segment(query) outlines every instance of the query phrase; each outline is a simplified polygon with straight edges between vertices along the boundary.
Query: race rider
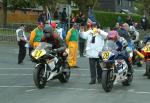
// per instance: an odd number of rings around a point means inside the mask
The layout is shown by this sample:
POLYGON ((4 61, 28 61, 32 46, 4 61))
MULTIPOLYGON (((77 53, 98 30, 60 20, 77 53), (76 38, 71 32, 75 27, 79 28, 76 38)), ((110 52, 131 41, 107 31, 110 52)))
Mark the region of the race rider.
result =
POLYGON ((63 39, 60 38, 59 35, 58 35, 54 32, 55 28, 53 23, 53 25, 45 24, 44 31, 44 35, 42 39, 42 41, 46 42, 50 44, 52 44, 52 50, 53 50, 58 53, 58 56, 60 56, 64 59, 67 59, 65 58, 66 56, 66 55, 64 51, 65 51, 66 47, 65 42, 64 43, 63 39))
POLYGON ((129 32, 132 40, 134 43, 139 41, 139 33, 135 28, 134 26, 130 26, 129 28, 129 32))
POLYGON ((121 56, 126 62, 128 66, 128 74, 130 74, 134 71, 132 71, 132 66, 130 61, 129 60, 129 55, 126 49, 126 48, 128 45, 127 41, 122 37, 119 36, 117 31, 113 30, 109 32, 107 38, 108 40, 112 40, 116 45, 116 51, 122 53, 118 56, 121 56))

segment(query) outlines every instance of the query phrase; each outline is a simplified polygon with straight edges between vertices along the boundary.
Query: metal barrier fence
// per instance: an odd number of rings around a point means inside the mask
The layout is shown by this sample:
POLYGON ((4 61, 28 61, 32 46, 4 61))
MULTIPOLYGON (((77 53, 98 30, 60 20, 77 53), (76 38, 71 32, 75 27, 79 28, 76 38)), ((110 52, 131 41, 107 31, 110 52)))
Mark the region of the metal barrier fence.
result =
POLYGON ((2 28, 0 28, 0 41, 3 42, 5 41, 6 42, 15 44, 17 42, 16 38, 16 34, 14 29, 2 28))
MULTIPOLYGON (((16 29, 22 24, 24 23, 16 23, 17 24, 8 24, 4 29, 0 24, 0 41, 5 41, 9 43, 16 43, 17 42, 16 37, 16 29)), ((36 27, 36 24, 29 24, 25 23, 24 22, 25 27, 25 31, 29 33, 36 27)), ((67 31, 67 26, 69 25, 65 24, 62 24, 62 27, 66 29, 66 33, 67 31)), ((102 29, 105 30, 107 32, 111 29, 109 27, 106 27, 102 29)), ((80 25, 79 23, 78 25, 80 25)), ((72 23, 71 24, 72 26, 72 23)))

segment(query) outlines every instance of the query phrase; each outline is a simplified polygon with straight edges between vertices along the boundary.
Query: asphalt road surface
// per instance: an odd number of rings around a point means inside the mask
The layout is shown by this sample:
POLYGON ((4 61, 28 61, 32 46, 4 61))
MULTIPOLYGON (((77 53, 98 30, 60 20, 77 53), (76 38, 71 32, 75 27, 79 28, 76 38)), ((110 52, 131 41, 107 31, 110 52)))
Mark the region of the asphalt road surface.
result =
POLYGON ((62 84, 57 80, 55 80, 48 82, 46 88, 40 90, 36 88, 33 81, 33 77, 32 72, 33 74, 34 65, 29 59, 28 54, 26 57, 23 65, 18 65, 17 62, 18 47, 13 45, 8 45, 0 44, 0 103, 150 103, 150 80, 143 76, 145 65, 142 66, 144 67, 139 68, 135 66, 134 68, 135 70, 134 78, 133 82, 131 86, 126 87, 121 84, 115 85, 110 93, 105 93, 103 89, 102 88, 101 84, 90 85, 88 84, 90 79, 89 72, 89 68, 88 59, 86 58, 78 58, 78 64, 81 68, 73 69, 71 71, 71 77, 68 83, 64 84, 62 84))

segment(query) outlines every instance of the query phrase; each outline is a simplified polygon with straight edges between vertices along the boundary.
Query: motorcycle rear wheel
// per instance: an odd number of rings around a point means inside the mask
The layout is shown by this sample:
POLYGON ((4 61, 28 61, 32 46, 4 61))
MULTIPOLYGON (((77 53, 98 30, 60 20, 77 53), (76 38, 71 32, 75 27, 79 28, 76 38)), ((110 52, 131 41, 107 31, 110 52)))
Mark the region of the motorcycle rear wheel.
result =
POLYGON ((103 71, 102 74, 102 86, 105 92, 110 92, 111 91, 113 87, 113 83, 112 76, 111 77, 112 73, 111 75, 112 71, 103 71))
POLYGON ((63 70, 63 71, 58 78, 58 80, 62 83, 67 83, 69 81, 71 70, 70 72, 70 67, 68 63, 69 62, 64 62, 66 63, 62 66, 63 70))
POLYGON ((45 76, 44 78, 43 76, 44 73, 45 69, 44 71, 44 66, 40 65, 36 67, 33 72, 33 79, 35 84, 37 88, 41 89, 45 87, 47 81, 45 76))
POLYGON ((150 78, 150 60, 146 61, 146 73, 149 80, 150 78))
POLYGON ((132 73, 129 75, 128 73, 127 78, 123 83, 122 81, 123 86, 127 86, 131 85, 133 78, 133 73, 132 73))

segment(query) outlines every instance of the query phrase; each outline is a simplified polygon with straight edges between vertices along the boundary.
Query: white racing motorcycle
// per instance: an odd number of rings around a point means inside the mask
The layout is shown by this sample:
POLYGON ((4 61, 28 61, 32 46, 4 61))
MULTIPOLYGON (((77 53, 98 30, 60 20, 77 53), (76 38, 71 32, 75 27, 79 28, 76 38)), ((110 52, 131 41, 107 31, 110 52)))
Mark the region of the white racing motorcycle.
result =
POLYGON ((128 75, 128 66, 126 62, 122 57, 121 53, 118 53, 114 51, 115 49, 115 47, 113 47, 112 43, 107 42, 105 46, 103 51, 101 52, 100 52, 99 56, 100 60, 100 64, 102 68, 102 86, 105 91, 106 92, 110 92, 112 90, 113 86, 114 85, 118 83, 122 83, 123 85, 127 86, 131 84, 133 78, 133 74, 128 75))
POLYGON ((37 88, 41 89, 44 88, 48 80, 49 81, 54 79, 58 79, 61 83, 65 83, 68 82, 68 81, 70 77, 70 69, 69 65, 67 61, 68 52, 67 50, 63 53, 64 57, 60 57, 56 51, 56 50, 49 49, 53 46, 52 45, 45 43, 40 43, 40 45, 31 53, 32 57, 32 61, 36 63, 35 68, 33 72, 33 79, 35 84, 37 88))

